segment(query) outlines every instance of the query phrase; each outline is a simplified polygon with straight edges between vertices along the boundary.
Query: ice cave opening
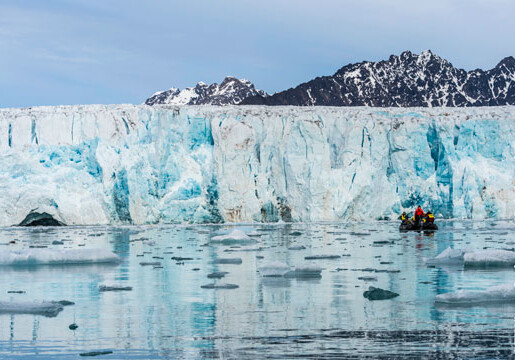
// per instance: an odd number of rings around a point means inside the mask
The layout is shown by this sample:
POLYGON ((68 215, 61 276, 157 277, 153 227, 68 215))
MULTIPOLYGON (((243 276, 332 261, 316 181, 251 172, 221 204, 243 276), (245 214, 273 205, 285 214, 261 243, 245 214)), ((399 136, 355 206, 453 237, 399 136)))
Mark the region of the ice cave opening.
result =
POLYGON ((65 226, 65 224, 57 220, 51 215, 45 212, 41 213, 35 212, 30 212, 25 218, 18 226, 65 226))

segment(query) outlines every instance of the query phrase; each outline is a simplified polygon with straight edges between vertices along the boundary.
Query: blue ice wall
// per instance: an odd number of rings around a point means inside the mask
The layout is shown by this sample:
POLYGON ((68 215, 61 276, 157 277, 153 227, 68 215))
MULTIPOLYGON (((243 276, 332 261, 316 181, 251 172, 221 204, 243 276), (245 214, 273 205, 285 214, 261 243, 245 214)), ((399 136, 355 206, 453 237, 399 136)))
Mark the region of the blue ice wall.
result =
POLYGON ((514 108, 510 107, 473 109, 386 109, 379 111, 369 108, 217 107, 157 107, 114 105, 106 106, 52 107, 25 109, 0 109, 0 179, 6 204, 12 203, 16 206, 0 205, 0 222, 4 225, 14 224, 36 208, 51 212, 59 219, 71 224, 112 223, 199 223, 229 221, 330 221, 396 218, 402 210, 412 211, 419 204, 445 218, 511 218, 515 216, 514 108))

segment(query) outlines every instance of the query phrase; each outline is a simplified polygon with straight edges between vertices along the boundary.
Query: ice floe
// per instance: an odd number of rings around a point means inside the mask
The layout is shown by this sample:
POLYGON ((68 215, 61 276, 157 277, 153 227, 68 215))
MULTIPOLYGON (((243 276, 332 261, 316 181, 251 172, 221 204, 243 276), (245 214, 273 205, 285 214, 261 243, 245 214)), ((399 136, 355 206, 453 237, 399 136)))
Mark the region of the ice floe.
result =
POLYGON ((42 315, 48 317, 54 317, 58 315, 63 309, 63 305, 58 302, 51 302, 47 301, 41 302, 10 302, 0 301, 0 314, 19 314, 42 315))
POLYGON ((515 265, 515 252, 506 250, 500 250, 492 249, 472 251, 463 251, 465 250, 447 248, 444 251, 434 258, 430 259, 426 259, 426 264, 432 266, 461 265, 468 267, 509 267, 515 265))
POLYGON ((321 276, 322 268, 316 265, 306 264, 302 264, 304 265, 297 265, 294 269, 293 271, 290 271, 284 275, 285 277, 290 278, 295 278, 299 279, 306 278, 320 278, 321 276))
POLYGON ((262 266, 258 269, 262 276, 267 277, 279 277, 283 276, 290 271, 290 267, 286 264, 278 261, 275 261, 262 266))
POLYGON ((239 286, 235 284, 223 283, 212 283, 210 284, 202 285, 201 288, 206 289, 235 289, 239 287, 239 286))
POLYGON ((459 290, 455 292, 442 294, 435 296, 435 302, 437 303, 461 305, 471 305, 485 303, 515 302, 515 284, 506 284, 495 286, 482 290, 459 290))
POLYGON ((57 265, 80 264, 120 263, 120 259, 117 255, 106 249, 26 249, 22 250, 0 251, 0 266, 21 266, 44 265, 57 265))
POLYGON ((257 241, 253 239, 240 229, 236 229, 226 234, 215 236, 211 238, 211 243, 219 243, 224 245, 243 244, 252 244, 257 241))

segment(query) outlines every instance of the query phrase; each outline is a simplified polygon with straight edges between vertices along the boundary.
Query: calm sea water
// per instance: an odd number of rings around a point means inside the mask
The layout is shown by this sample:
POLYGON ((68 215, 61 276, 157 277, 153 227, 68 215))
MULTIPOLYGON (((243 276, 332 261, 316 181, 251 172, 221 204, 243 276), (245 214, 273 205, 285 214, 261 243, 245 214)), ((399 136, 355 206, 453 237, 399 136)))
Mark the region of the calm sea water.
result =
POLYGON ((107 359, 200 359, 223 358, 233 359, 290 358, 391 358, 412 357, 511 358, 514 353, 515 303, 468 307, 435 307, 434 295, 462 289, 484 289, 490 286, 515 282, 514 269, 467 270, 425 267, 423 258, 435 256, 448 247, 472 249, 495 248, 512 250, 515 246, 515 223, 507 221, 450 221, 439 223, 441 229, 434 234, 400 233, 395 222, 253 225, 260 235, 256 244, 240 246, 209 243, 213 233, 228 226, 69 227, 57 228, 0 228, 0 251, 27 248, 31 245, 46 245, 50 248, 107 248, 118 254, 123 261, 118 265, 0 267, 0 301, 41 301, 68 300, 76 303, 55 316, 0 314, 0 359, 59 359, 80 358, 79 353, 110 350, 113 354, 98 356, 107 359), (324 268, 320 279, 262 278, 257 268, 272 261, 280 261, 290 265, 305 263, 304 257, 312 255, 342 255, 340 259, 311 261, 324 268), (393 300, 369 301, 362 296, 370 285, 397 292, 401 295, 393 300), (216 271, 228 272, 223 282, 240 285, 237 289, 202 289, 201 285, 213 283, 206 275, 216 271), (99 285, 131 286, 133 291, 99 292, 99 285), (242 258, 242 264, 215 264, 217 258, 242 258), (141 266, 145 262, 161 262, 162 266, 141 266), (64 240, 65 245, 51 245, 53 240, 64 240), (193 260, 176 261, 170 257, 185 257, 193 260), (73 331, 67 327, 75 322, 79 327, 73 331), (293 246, 305 246, 300 250, 287 250, 293 246), (26 291, 18 295, 7 291, 26 291), (373 276, 378 280, 358 279, 373 276), (16 244, 4 245, 14 239, 16 244))

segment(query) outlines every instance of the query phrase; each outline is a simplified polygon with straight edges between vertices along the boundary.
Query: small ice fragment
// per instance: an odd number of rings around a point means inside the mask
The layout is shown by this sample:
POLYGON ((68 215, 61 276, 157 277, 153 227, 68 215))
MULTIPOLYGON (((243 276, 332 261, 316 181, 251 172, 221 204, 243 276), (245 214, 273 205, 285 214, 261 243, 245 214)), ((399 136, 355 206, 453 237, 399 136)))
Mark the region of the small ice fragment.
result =
POLYGON ((284 263, 278 261, 274 261, 276 262, 269 263, 263 266, 258 269, 263 277, 280 277, 285 275, 290 269, 288 265, 284 263))
POLYGON ((161 262, 140 262, 139 264, 142 266, 161 266, 161 262))
POLYGON ((337 259, 341 257, 340 255, 313 255, 311 256, 307 256, 303 259, 308 260, 321 260, 326 259, 330 260, 333 259, 337 259))
POLYGON ((217 264, 242 264, 242 259, 240 258, 218 258, 220 259, 216 259, 214 263, 217 264))
POLYGON ((361 276, 363 277, 358 277, 358 280, 367 281, 377 281, 377 277, 373 276, 361 276))
POLYGON ((376 245, 382 245, 391 244, 395 243, 393 241, 383 240, 379 240, 377 241, 373 241, 373 244, 376 245))
POLYGON ((321 276, 322 268, 319 268, 321 267, 314 265, 306 264, 304 265, 297 265, 293 271, 290 271, 284 275, 285 277, 290 278, 320 278, 321 276))
POLYGON ((131 291, 132 289, 132 287, 126 286, 128 287, 110 286, 105 285, 101 285, 99 286, 99 290, 100 292, 113 291, 131 291))
POLYGON ((71 301, 65 300, 60 300, 62 301, 57 301, 57 303, 63 306, 68 306, 75 305, 75 303, 71 301))
POLYGON ((210 284, 202 285, 201 288, 206 289, 235 289, 239 287, 238 285, 234 284, 225 283, 221 283, 215 284, 217 283, 212 283, 210 284))
POLYGON ((306 247, 301 245, 296 245, 288 247, 288 250, 301 250, 306 249, 306 247))
POLYGON ((237 244, 241 245, 252 244, 256 243, 256 241, 250 237, 244 232, 240 230, 236 229, 231 232, 227 234, 223 235, 216 236, 211 238, 211 242, 220 244, 225 245, 233 245, 237 244))
POLYGON ((114 352, 110 351, 94 351, 92 352, 81 353, 78 355, 85 357, 92 357, 96 356, 112 354, 114 352))
POLYGON ((214 278, 219 279, 224 277, 229 273, 227 272, 215 272, 207 275, 207 278, 214 278))
POLYGON ((227 234, 216 236, 211 239, 213 241, 234 240, 250 240, 250 237, 244 232, 240 230, 236 229, 227 234))

